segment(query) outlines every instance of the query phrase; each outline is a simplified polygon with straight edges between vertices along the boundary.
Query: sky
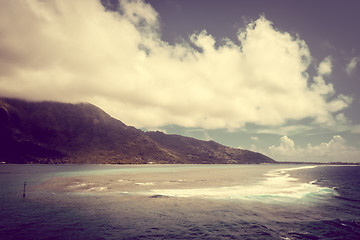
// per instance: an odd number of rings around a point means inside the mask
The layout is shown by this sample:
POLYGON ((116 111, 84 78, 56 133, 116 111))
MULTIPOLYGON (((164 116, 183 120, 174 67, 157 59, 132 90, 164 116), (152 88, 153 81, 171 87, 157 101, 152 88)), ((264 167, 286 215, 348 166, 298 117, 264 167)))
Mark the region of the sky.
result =
POLYGON ((261 152, 278 161, 360 162, 360 59, 359 2, 355 0, 298 0, 139 0, 135 1, 119 0, 83 0, 73 1, 51 0, 0 0, 0 96, 19 98, 37 101, 90 102, 126 124, 148 131, 157 130, 170 134, 179 134, 204 140, 213 140, 227 146, 261 152))

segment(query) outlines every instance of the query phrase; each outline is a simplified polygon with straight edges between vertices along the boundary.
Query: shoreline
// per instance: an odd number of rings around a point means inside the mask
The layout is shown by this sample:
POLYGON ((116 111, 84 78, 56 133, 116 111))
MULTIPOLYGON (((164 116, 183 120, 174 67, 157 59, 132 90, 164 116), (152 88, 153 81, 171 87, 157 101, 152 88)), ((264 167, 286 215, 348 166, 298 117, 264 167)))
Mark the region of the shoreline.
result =
POLYGON ((339 165, 350 166, 348 165, 359 166, 360 162, 286 162, 264 163, 227 163, 229 164, 223 163, 151 163, 125 163, 127 164, 119 163, 14 163, 0 162, 0 165, 106 165, 115 166, 120 165, 118 166, 135 165, 172 165, 176 166, 187 165, 235 165, 233 166, 240 165, 276 165, 287 164, 304 165, 308 164, 315 165, 339 165))

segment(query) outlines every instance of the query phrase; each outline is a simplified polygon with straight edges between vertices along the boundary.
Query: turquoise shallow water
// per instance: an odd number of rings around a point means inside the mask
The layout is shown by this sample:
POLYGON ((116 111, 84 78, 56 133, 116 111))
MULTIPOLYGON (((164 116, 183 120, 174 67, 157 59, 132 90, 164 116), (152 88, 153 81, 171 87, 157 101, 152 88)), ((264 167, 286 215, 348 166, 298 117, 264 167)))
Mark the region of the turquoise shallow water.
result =
POLYGON ((91 165, 90 165, 0 165, 1 201, 0 224, 0 235, 2 239, 359 239, 360 228, 359 167, 343 166, 254 165, 91 165), (27 182, 25 199, 22 197, 23 181, 27 182))

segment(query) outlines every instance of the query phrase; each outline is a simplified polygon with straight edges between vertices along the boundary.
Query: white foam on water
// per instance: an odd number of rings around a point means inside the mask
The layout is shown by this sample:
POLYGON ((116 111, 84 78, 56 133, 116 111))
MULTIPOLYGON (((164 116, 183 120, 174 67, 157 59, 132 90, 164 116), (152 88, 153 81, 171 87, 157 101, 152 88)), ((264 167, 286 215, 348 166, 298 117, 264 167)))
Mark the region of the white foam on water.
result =
POLYGON ((92 183, 87 183, 73 182, 73 184, 66 187, 70 189, 75 189, 88 187, 96 184, 92 183))
POLYGON ((150 186, 154 185, 154 182, 139 182, 134 184, 144 186, 150 186))
POLYGON ((282 169, 273 170, 264 175, 265 179, 251 185, 242 185, 222 187, 198 188, 174 189, 153 189, 149 192, 145 192, 142 194, 160 195, 178 197, 199 197, 204 198, 227 199, 236 199, 259 200, 263 201, 267 199, 272 200, 280 200, 284 201, 302 199, 307 197, 316 196, 332 193, 333 189, 326 189, 310 183, 304 183, 290 176, 289 171, 293 171, 301 169, 307 169, 317 167, 315 166, 302 166, 302 167, 282 169))
POLYGON ((93 187, 91 188, 86 190, 86 191, 93 192, 100 192, 108 190, 108 188, 106 187, 93 187))

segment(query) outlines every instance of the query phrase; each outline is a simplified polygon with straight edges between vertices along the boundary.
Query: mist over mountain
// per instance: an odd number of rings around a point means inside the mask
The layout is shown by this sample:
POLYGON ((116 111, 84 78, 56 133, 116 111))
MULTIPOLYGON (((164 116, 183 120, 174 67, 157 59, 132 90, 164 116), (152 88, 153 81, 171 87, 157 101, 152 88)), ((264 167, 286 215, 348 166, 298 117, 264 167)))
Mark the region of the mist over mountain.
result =
POLYGON ((227 147, 212 141, 203 141, 177 135, 169 135, 159 132, 145 132, 127 125, 112 117, 96 106, 84 103, 76 104, 53 102, 30 102, 17 99, 0 98, 0 161, 8 163, 104 163, 127 164, 164 163, 270 163, 275 161, 259 153, 227 147))

